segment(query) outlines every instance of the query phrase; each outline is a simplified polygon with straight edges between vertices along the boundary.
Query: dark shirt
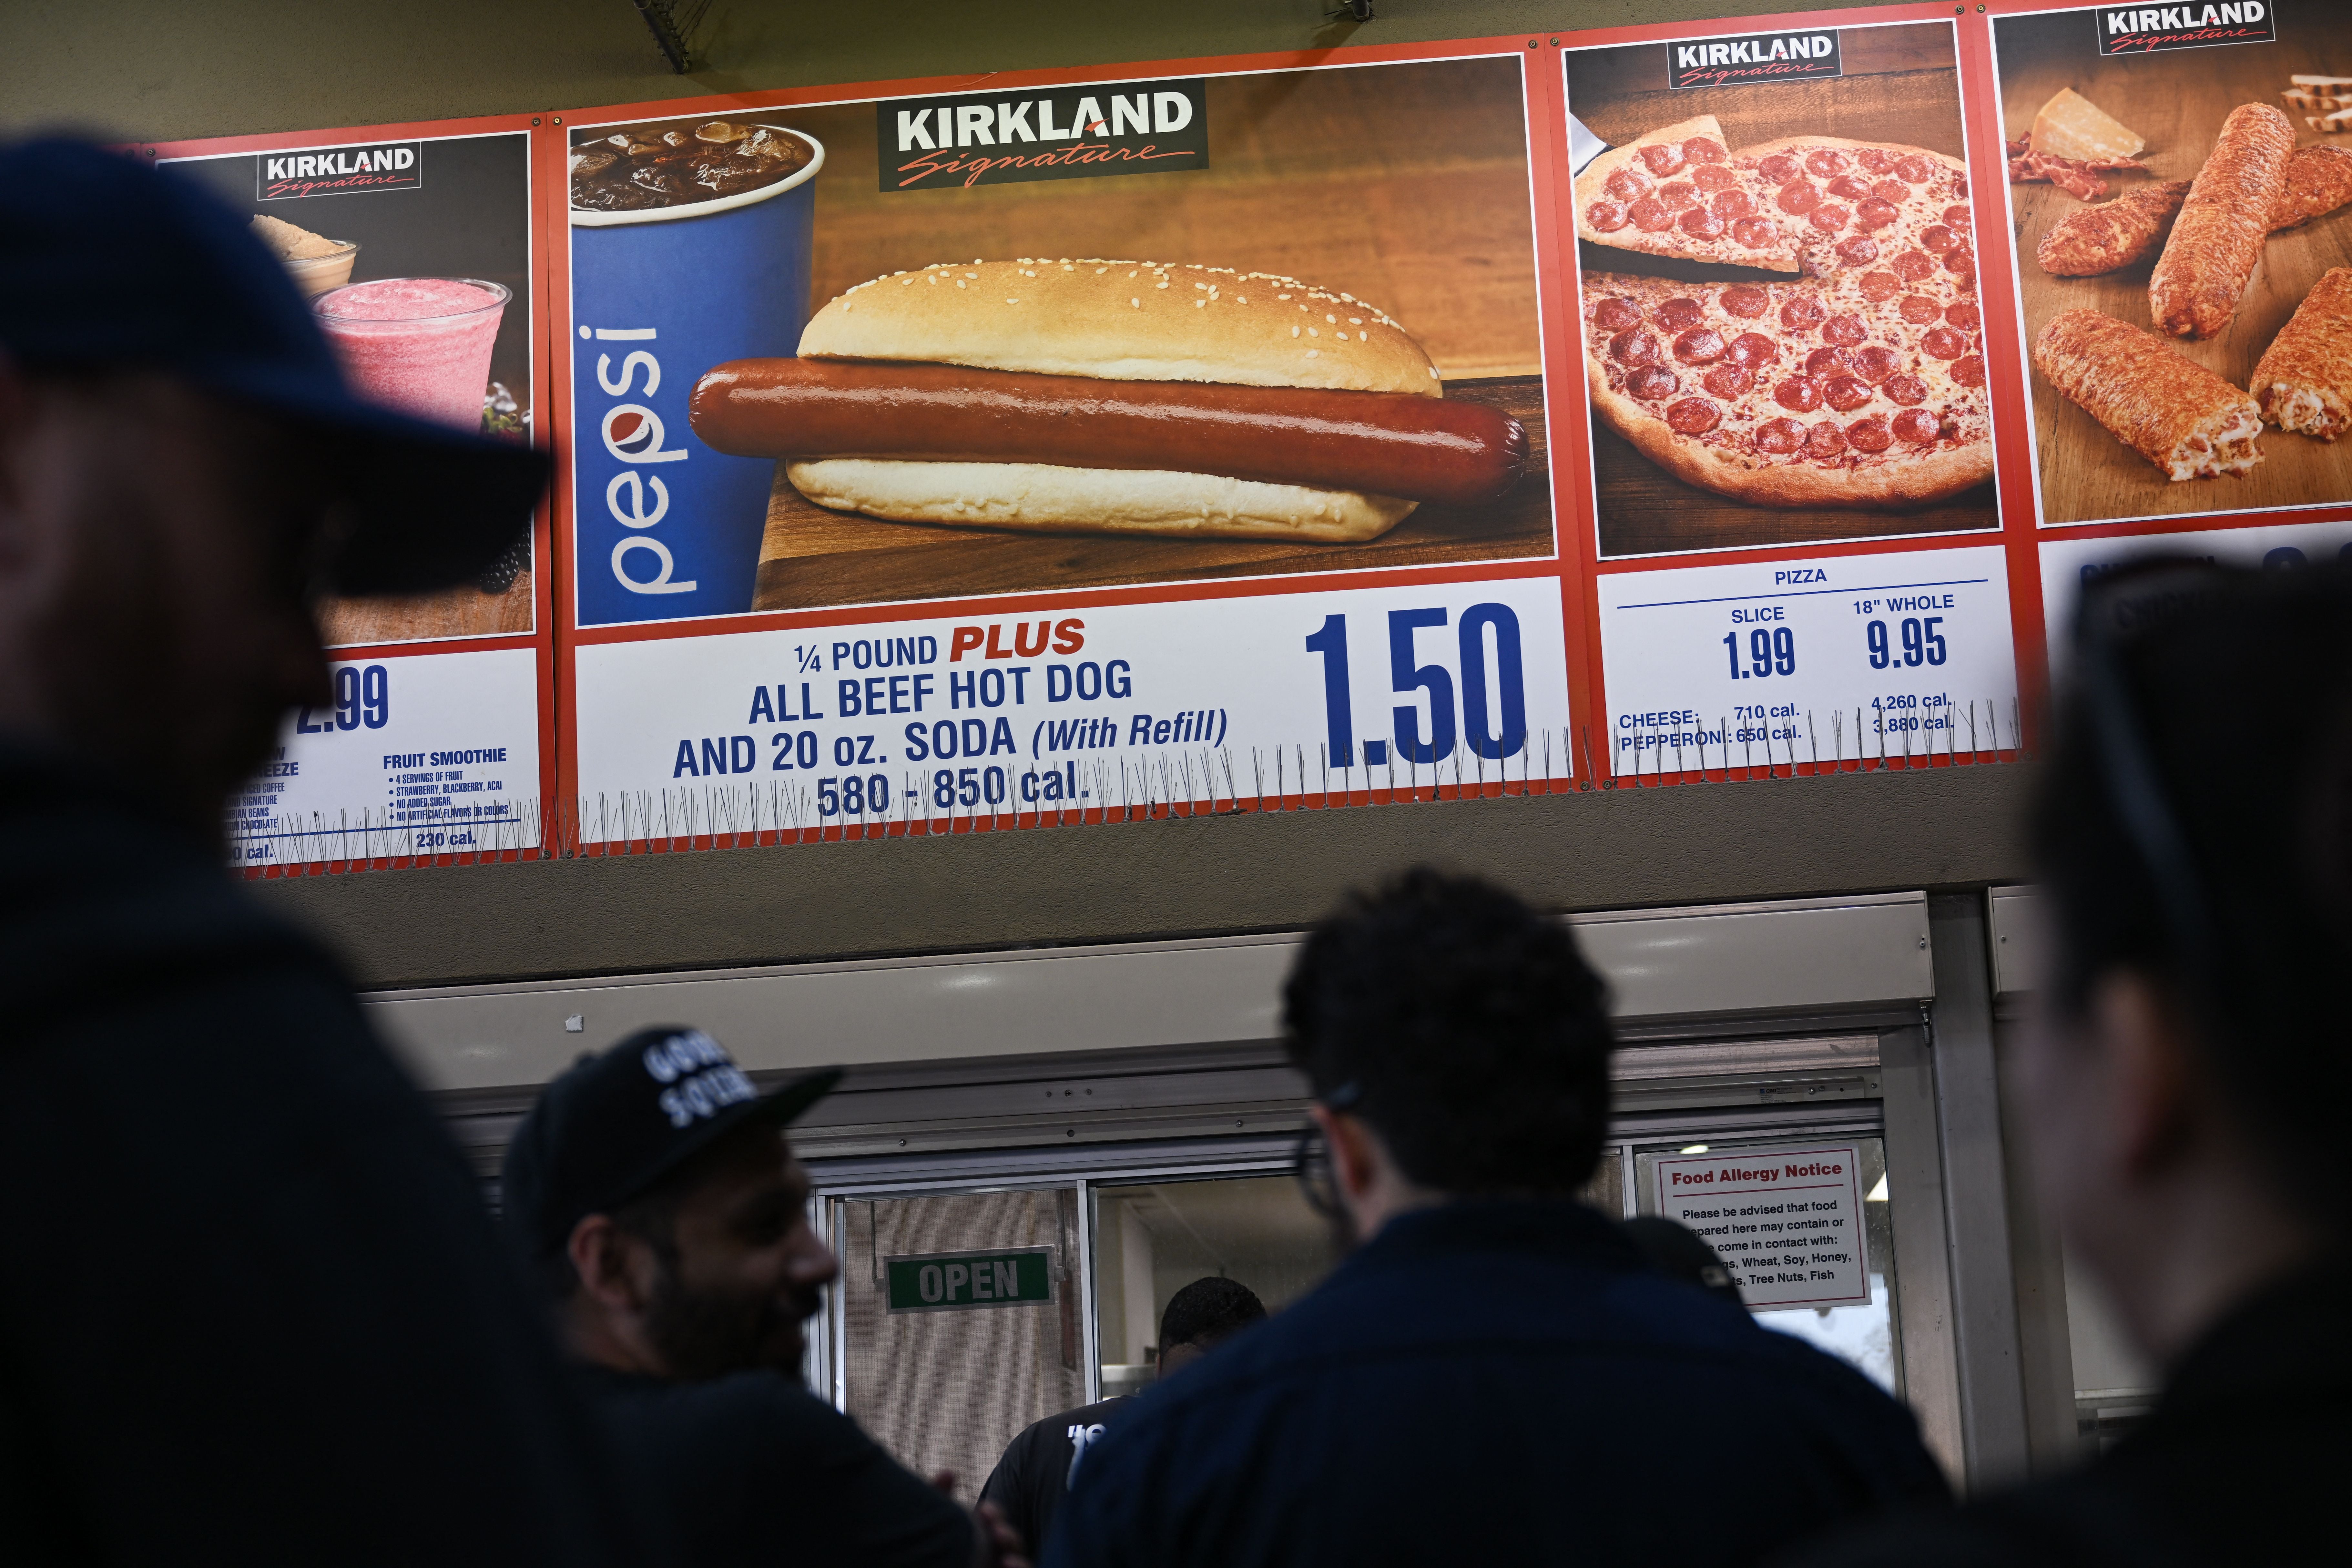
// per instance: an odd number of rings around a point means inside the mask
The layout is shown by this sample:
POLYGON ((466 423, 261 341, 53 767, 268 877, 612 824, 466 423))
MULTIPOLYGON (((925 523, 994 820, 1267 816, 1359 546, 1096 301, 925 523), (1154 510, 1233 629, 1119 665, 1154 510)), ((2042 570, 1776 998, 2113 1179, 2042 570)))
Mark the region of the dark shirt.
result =
POLYGON ((8 1214, 0 1260, 0 1558, 28 1563, 622 1563, 637 1562, 603 1448, 486 1214, 476 1182, 423 1100, 373 1037, 341 973, 313 942, 258 910, 220 868, 220 851, 68 769, 0 745, 0 1188, 8 1214))
POLYGON ((1791 1559, 1817 1568, 1860 1568, 1871 1564, 1982 1564, 2157 1565, 2297 1562, 2327 1556, 2326 1540, 2341 1539, 2341 1488, 2352 1460, 2352 1434, 2344 1414, 2352 1402, 2352 1270, 2311 1271, 2262 1294, 2228 1316, 2182 1357, 2150 1417, 2106 1453, 2068 1476, 1987 1497, 1956 1511, 1886 1521, 1791 1559))
POLYGON ((711 1568, 724 1564, 835 1563, 849 1568, 971 1568, 976 1543, 970 1520, 961 1508, 896 1461, 855 1422, 789 1379, 772 1372, 745 1372, 702 1383, 679 1384, 583 1365, 578 1373, 639 1496, 674 1549, 679 1568, 711 1568))
POLYGON ((1841 1520, 1946 1491, 1908 1414, 1844 1363, 1759 1326, 1738 1306, 1651 1270, 1631 1242, 1591 1209, 1567 1203, 1473 1201, 1401 1215, 1287 1310, 1220 1345, 1216 1355, 1145 1393, 1084 1458, 1044 1555, 1046 1568, 1184 1563, 1235 1568, 1438 1563, 1742 1563, 1841 1520))
POLYGON ((1010 1443, 981 1493, 981 1500, 995 1504, 1034 1555, 1041 1550, 1048 1528, 1066 1494, 1075 1464, 1089 1444, 1102 1436, 1114 1414, 1129 1403, 1125 1397, 1118 1397, 1044 1418, 1027 1427, 1010 1443))

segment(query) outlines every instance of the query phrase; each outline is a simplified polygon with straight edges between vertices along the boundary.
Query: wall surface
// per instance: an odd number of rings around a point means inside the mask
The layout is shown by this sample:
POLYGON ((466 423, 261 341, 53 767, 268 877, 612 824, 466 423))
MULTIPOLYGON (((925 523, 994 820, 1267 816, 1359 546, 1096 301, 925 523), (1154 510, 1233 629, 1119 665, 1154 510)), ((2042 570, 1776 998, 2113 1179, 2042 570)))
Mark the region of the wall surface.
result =
POLYGON ((1749 0, 1380 0, 1371 23, 1328 19, 1340 0, 980 0, 980 4, 912 0, 886 6, 715 0, 695 35, 699 66, 688 79, 671 75, 630 0, 417 0, 389 6, 295 4, 289 0, 121 0, 98 6, 67 0, 9 0, 0 15, 0 130, 71 123, 131 140, 158 140, 583 107, 697 95, 915 77, 978 78, 993 71, 1616 26, 1770 11, 1749 0))

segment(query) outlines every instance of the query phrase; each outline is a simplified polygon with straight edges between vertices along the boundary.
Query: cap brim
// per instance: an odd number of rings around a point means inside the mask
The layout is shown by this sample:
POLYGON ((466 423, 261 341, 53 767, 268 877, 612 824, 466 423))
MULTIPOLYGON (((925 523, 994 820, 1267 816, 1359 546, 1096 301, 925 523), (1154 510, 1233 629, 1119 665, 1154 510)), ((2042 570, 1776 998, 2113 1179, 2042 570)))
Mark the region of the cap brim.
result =
POLYGON ((746 1124, 761 1123, 782 1127, 790 1124, 838 1084, 845 1070, 837 1067, 817 1069, 791 1081, 766 1095, 731 1106, 711 1117, 693 1136, 674 1144, 655 1165, 638 1173, 626 1191, 612 1200, 616 1205, 635 1199, 675 1170, 746 1124))
POLYGON ((215 370, 204 377, 222 392, 273 409, 316 429, 347 438, 352 444, 347 495, 353 521, 328 566, 337 594, 359 597, 421 594, 476 580, 527 532, 551 469, 548 457, 525 446, 457 430, 355 397, 320 398, 313 381, 295 383, 257 365, 215 370))

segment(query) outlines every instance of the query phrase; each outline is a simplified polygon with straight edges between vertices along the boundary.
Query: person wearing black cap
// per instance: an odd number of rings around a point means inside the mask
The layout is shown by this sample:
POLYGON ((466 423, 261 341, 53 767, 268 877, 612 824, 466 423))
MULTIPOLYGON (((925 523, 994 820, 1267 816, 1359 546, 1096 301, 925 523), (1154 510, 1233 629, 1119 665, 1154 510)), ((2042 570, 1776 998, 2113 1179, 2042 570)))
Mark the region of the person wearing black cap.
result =
POLYGON ((316 943, 249 902, 222 868, 225 799, 261 763, 289 707, 329 696, 312 596, 415 591, 478 574, 526 526, 546 465, 530 450, 446 431, 355 400, 293 285, 237 216, 173 176, 82 143, 48 140, 0 148, 0 826, 10 849, 0 868, 0 1188, 12 1195, 0 1287, 0 1553, 25 1562, 619 1563, 638 1561, 604 1456, 484 1213, 473 1176, 363 1020, 342 971, 316 943))
POLYGON ((969 1516, 947 1496, 952 1476, 926 1484, 800 1382, 803 1322, 821 1310, 821 1289, 838 1274, 838 1263, 807 1222, 808 1176, 790 1150, 784 1128, 840 1079, 837 1068, 809 1073, 762 1097, 719 1044, 699 1029, 645 1029, 551 1081, 516 1130, 504 1160, 501 1194, 509 1235, 548 1300, 567 1348, 656 1528, 685 1568, 794 1561, 854 1563, 860 1568, 952 1568, 1026 1563, 992 1507, 969 1516))
POLYGON ((2352 1094, 2352 1038, 2344 1003, 2352 964, 2352 571, 2343 563, 2258 572, 2155 557, 2120 566, 2087 584, 2030 828, 2050 945, 2035 1010, 2017 1049, 2020 1118, 2039 1196, 2164 1386, 2146 1420, 2072 1473, 1973 1497, 1958 1512, 1887 1523, 1798 1559, 1825 1568, 1878 1565, 2278 1563, 2325 1556, 2341 1534, 2341 1490, 2352 1451, 2343 1411, 2352 1399, 2352 1279, 2345 1247, 2352 1194, 2341 1110, 2352 1094))
POLYGON ((1948 1490, 1909 1415, 1856 1371, 1654 1267, 1618 1225, 1577 1200, 1597 1166, 1609 1117, 1612 1034, 1601 986, 1567 927, 1489 884, 1422 868, 1349 902, 1308 937, 1283 992, 1286 1047, 1312 1087, 1308 1112, 1325 1156, 1302 1149, 1301 1181, 1355 1247, 1317 1288, 1127 1411, 1086 1451, 1045 1548, 1045 1567, 1357 1568, 1363 1564, 1745 1563, 1830 1523, 1948 1490))
MULTIPOLYGON (((997 1506, 1009 1526, 1034 1551, 1041 1548, 1085 1449, 1102 1436, 1133 1396, 1119 1395, 1036 1421, 1012 1440, 982 1490, 982 1500, 997 1506)), ((1196 1279, 1176 1291, 1162 1312, 1158 1343, 1152 1353, 1156 1384, 1162 1383, 1248 1326, 1266 1318, 1266 1310, 1256 1294, 1236 1279, 1215 1275, 1196 1279)))

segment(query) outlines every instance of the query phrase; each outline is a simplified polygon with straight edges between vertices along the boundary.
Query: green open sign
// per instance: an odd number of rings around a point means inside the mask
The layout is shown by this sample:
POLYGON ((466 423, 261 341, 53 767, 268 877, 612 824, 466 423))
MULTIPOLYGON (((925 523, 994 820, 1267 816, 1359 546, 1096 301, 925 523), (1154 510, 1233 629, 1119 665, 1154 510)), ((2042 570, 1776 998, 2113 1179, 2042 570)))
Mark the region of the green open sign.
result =
POLYGON ((932 1311, 1051 1304, 1055 1300, 1054 1247, 1038 1247, 974 1253, 946 1253, 885 1257, 889 1313, 932 1311))

